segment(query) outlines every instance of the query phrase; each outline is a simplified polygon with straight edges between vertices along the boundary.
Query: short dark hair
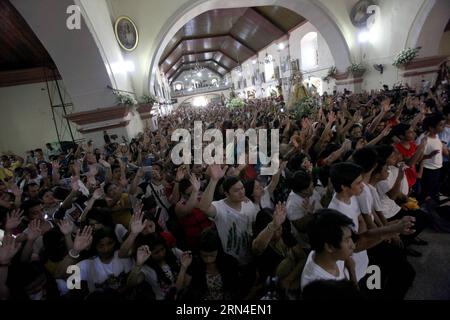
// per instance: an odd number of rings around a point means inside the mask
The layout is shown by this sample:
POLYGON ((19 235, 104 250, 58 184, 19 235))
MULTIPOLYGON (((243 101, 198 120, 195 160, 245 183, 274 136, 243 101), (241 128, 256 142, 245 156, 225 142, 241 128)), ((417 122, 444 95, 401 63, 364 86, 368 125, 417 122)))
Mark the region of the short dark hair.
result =
POLYGON ((394 147, 390 145, 377 145, 379 146, 375 146, 375 151, 376 151, 381 162, 382 162, 386 163, 386 159, 394 152, 394 147))
POLYGON ((431 128, 436 128, 439 123, 445 119, 442 114, 443 113, 433 113, 425 118, 422 125, 423 129, 427 131, 431 128))
POLYGON ((40 191, 38 197, 42 200, 44 196, 47 192, 52 192, 53 194, 53 190, 49 188, 45 188, 41 190, 40 191))
POLYGON ((241 179, 237 177, 228 177, 226 178, 225 178, 222 184, 223 190, 228 193, 232 186, 241 181, 241 179))
POLYGON ((353 163, 347 162, 338 163, 331 166, 330 172, 330 176, 332 184, 336 192, 342 192, 342 186, 351 187, 351 185, 363 172, 363 168, 353 163))
POLYGON ((297 170, 289 180, 289 187, 295 192, 300 192, 308 188, 311 184, 312 178, 310 174, 307 171, 303 170, 297 170))
POLYGON ((361 167, 362 167, 364 173, 366 173, 370 171, 377 165, 378 159, 378 155, 374 148, 372 147, 364 147, 360 149, 355 151, 352 156, 353 162, 361 167))
POLYGON ((206 252, 221 251, 222 251, 222 246, 219 235, 218 234, 216 230, 210 228, 204 229, 200 235, 200 239, 199 250, 206 252))
POLYGON ((340 244, 343 237, 343 228, 348 227, 350 228, 354 225, 352 219, 351 219, 335 209, 320 209, 313 215, 312 219, 307 226, 307 232, 312 251, 323 252, 326 243, 336 248, 340 248, 340 244))
POLYGON ((25 216, 28 216, 29 214, 29 210, 34 207, 38 206, 42 204, 40 200, 30 199, 32 200, 28 200, 22 203, 21 208, 24 212, 25 216))

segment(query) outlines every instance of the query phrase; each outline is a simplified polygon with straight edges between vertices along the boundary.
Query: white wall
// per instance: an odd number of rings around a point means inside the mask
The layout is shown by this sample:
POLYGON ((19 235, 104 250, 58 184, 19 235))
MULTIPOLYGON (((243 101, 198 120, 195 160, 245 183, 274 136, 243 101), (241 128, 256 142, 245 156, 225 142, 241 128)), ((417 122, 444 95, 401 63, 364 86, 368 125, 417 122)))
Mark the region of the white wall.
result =
MULTIPOLYGON (((39 148, 45 148, 45 143, 58 141, 54 125, 48 96, 45 83, 33 84, 9 87, 0 88, 0 106, 1 110, 0 123, 0 152, 2 152, 10 150, 19 155, 24 155, 27 150, 39 148)), ((74 134, 77 133, 73 130, 74 134)))
MULTIPOLYGON (((260 85, 251 85, 252 70, 257 69, 259 73, 265 72, 265 66, 263 62, 267 54, 272 55, 275 67, 279 67, 281 63, 281 59, 289 53, 291 61, 298 58, 301 69, 301 39, 308 33, 313 32, 317 32, 318 48, 318 65, 307 70, 301 70, 305 80, 309 77, 315 77, 322 78, 326 76, 330 67, 334 65, 334 60, 327 44, 323 37, 311 23, 307 22, 291 32, 289 39, 283 38, 273 43, 258 53, 258 63, 253 65, 253 61, 257 56, 252 57, 242 64, 242 78, 237 73, 235 69, 231 73, 232 77, 237 93, 244 97, 246 91, 256 90, 256 97, 264 97, 268 96, 270 90, 275 88, 278 84, 277 80, 266 78, 266 82, 260 85), (238 91, 237 86, 238 80, 244 78, 247 80, 247 87, 238 91), (280 50, 278 45, 281 41, 284 45, 284 49, 280 50)), ((334 87, 334 82, 333 78, 329 83, 323 82, 323 91, 333 92, 334 87)), ((291 74, 289 65, 288 72, 280 74, 284 78, 289 78, 291 74)), ((284 91, 285 99, 287 100, 288 91, 284 91)))
POLYGON ((116 39, 114 29, 115 17, 112 17, 106 0, 78 0, 79 4, 83 7, 85 21, 93 35, 106 66, 109 75, 116 89, 134 92, 134 90, 128 72, 125 70, 123 65, 124 61, 128 60, 126 51, 121 49, 116 39))

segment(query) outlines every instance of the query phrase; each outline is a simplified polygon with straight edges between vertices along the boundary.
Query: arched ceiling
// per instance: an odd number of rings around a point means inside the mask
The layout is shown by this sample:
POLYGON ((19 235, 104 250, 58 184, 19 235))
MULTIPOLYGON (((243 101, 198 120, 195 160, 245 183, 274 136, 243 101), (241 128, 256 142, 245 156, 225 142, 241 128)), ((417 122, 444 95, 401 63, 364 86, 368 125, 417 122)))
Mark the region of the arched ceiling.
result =
POLYGON ((181 28, 171 40, 165 49, 159 62, 160 69, 170 81, 174 81, 185 70, 191 69, 197 62, 200 66, 208 68, 223 76, 244 61, 255 55, 270 43, 286 34, 297 26, 305 21, 303 17, 285 8, 276 6, 260 6, 260 7, 220 9, 208 11, 191 20, 181 28))

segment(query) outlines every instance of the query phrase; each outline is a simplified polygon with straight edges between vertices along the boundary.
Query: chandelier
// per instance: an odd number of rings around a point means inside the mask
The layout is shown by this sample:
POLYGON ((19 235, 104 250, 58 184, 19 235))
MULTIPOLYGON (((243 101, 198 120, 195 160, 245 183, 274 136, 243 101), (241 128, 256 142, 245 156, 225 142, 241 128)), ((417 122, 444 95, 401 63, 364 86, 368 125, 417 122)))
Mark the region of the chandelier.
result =
POLYGON ((200 65, 197 59, 196 62, 194 66, 191 70, 192 74, 195 75, 199 76, 199 78, 202 74, 202 73, 206 68, 200 65))

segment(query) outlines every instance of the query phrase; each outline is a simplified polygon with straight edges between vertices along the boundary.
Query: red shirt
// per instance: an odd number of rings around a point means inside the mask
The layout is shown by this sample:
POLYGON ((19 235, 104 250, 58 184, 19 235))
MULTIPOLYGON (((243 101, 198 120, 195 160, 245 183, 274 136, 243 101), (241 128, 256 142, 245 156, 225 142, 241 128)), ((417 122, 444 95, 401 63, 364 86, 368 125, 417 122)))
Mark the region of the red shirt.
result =
MULTIPOLYGON (((405 159, 410 159, 415 153, 417 149, 417 145, 414 141, 410 141, 409 144, 409 149, 406 148, 400 143, 394 145, 396 149, 400 152, 405 159)), ((407 179, 408 185, 410 187, 411 187, 416 183, 417 177, 416 167, 414 163, 413 166, 406 169, 405 171, 405 175, 407 179)))

